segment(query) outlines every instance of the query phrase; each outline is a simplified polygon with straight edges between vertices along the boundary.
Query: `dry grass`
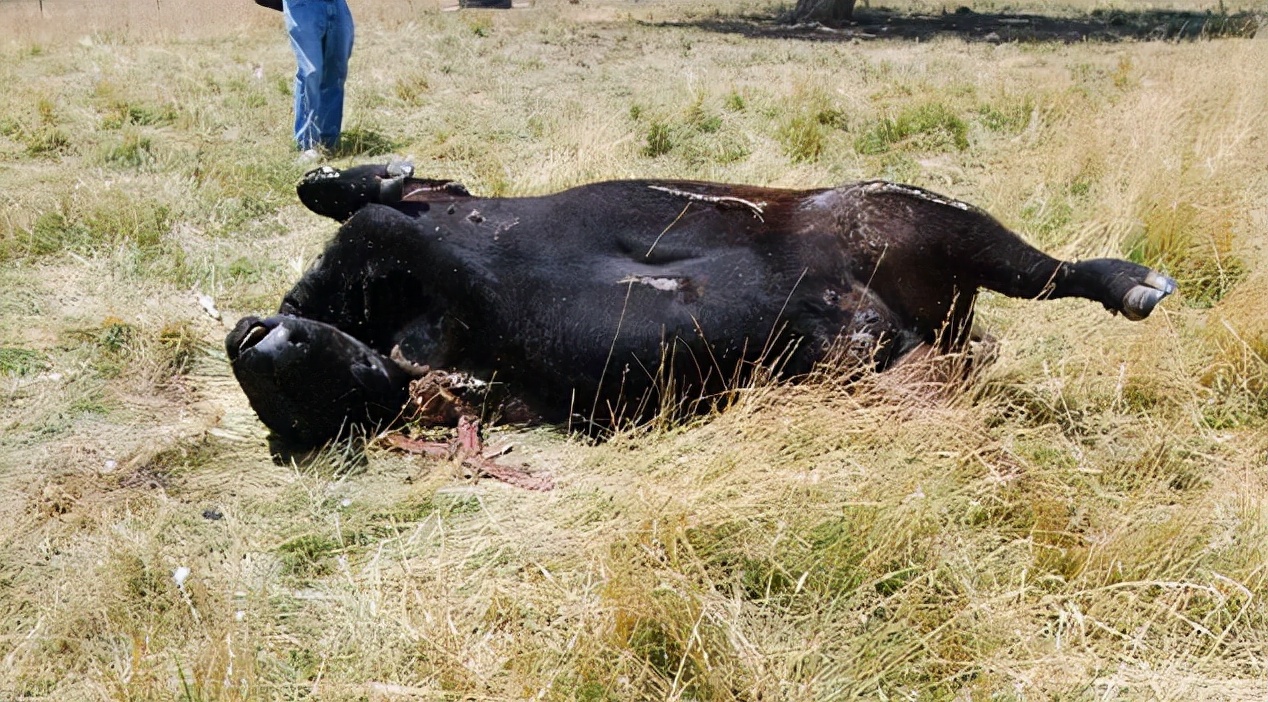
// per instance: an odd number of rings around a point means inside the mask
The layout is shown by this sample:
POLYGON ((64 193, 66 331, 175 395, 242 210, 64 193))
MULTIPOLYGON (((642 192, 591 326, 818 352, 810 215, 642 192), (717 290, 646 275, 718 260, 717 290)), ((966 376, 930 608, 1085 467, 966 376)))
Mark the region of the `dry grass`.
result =
MULTIPOLYGON (((359 19, 344 163, 409 154, 425 175, 457 178, 479 193, 536 193, 601 178, 668 176, 808 187, 879 175, 924 185, 980 204, 1040 244, 1068 256, 1128 255, 1164 265, 1181 279, 1183 292, 1150 321, 1133 325, 1082 302, 1029 303, 986 296, 981 315, 1000 339, 999 358, 962 387, 942 388, 891 375, 844 387, 832 372, 806 386, 752 389, 722 416, 585 445, 547 429, 505 432, 520 460, 554 472, 561 486, 547 495, 461 480, 444 467, 373 450, 363 460, 333 451, 309 467, 276 466, 219 349, 226 326, 205 314, 195 294, 211 295, 227 320, 271 309, 333 229, 298 206, 290 188, 302 171, 288 143, 290 54, 273 15, 248 5, 110 3, 110 20, 48 0, 55 18, 31 18, 32 2, 0 4, 0 390, 0 699, 1083 699, 1264 700, 1268 690, 1268 312, 1268 183, 1261 158, 1268 140, 1268 41, 986 44, 956 41, 847 43, 753 38, 661 23, 763 9, 750 4, 540 2, 531 12, 437 13, 430 4, 353 5, 359 19)), ((1031 12, 1078 12, 1084 6, 1024 3, 1031 12)))

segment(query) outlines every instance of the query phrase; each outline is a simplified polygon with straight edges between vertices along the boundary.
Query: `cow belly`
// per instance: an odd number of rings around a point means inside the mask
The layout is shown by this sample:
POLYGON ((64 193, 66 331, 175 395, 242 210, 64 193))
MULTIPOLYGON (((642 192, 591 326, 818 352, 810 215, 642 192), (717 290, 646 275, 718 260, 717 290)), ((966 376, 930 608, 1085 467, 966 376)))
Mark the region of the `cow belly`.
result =
POLYGON ((671 376, 681 385, 712 387, 720 377, 732 378, 741 360, 757 361, 763 346, 777 337, 779 312, 788 295, 770 295, 759 283, 761 271, 750 260, 748 270, 738 277, 723 269, 697 270, 680 262, 671 269, 583 260, 567 275, 513 282, 517 294, 501 299, 497 316, 506 321, 497 334, 497 351, 490 364, 505 376, 532 386, 537 393, 555 398, 574 396, 596 397, 641 396, 671 376))

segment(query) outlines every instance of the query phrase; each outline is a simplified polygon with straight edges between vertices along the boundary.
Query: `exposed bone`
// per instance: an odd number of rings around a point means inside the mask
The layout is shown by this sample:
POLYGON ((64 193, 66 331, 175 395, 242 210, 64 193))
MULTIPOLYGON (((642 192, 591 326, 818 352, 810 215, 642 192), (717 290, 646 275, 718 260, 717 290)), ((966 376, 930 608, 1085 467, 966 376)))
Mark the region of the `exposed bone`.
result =
POLYGON ((425 366, 417 367, 425 370, 410 383, 409 391, 410 397, 407 409, 412 415, 413 420, 429 425, 451 425, 467 415, 477 416, 480 400, 475 400, 475 406, 465 395, 468 390, 482 391, 489 383, 469 375, 439 370, 427 370, 425 366))
POLYGON ((429 424, 447 424, 474 410, 454 392, 459 386, 451 375, 443 371, 428 371, 410 383, 410 402, 414 407, 414 419, 429 424))
POLYGON ((467 477, 475 478, 488 477, 528 490, 545 491, 553 489, 555 485, 553 478, 548 474, 534 475, 520 468, 498 464, 492 458, 510 452, 510 446, 486 453, 479 432, 479 421, 473 414, 463 414, 459 419, 456 438, 449 442, 439 442, 407 437, 399 433, 390 433, 384 438, 389 447, 438 459, 458 462, 467 477))

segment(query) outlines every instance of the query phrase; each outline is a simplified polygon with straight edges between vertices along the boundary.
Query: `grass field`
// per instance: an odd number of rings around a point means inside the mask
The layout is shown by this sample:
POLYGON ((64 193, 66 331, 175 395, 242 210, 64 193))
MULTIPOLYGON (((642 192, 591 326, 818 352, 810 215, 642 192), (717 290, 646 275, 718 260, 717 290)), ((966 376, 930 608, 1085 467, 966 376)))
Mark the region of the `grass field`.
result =
POLYGON ((650 176, 811 188, 878 176, 921 185, 979 204, 1037 244, 1064 257, 1125 256, 1167 269, 1183 288, 1146 322, 1130 323, 1086 301, 1031 302, 984 296, 979 317, 999 339, 997 360, 951 388, 890 374, 846 386, 829 368, 807 385, 752 388, 721 416, 629 433, 595 446, 548 428, 495 430, 493 442, 514 442, 514 459, 554 474, 559 487, 545 494, 460 477, 451 466, 371 448, 363 460, 336 447, 308 466, 273 464, 260 426, 229 373, 221 339, 239 315, 271 311, 335 228, 298 205, 292 187, 303 171, 289 140, 292 58, 277 15, 245 3, 46 0, 0 3, 0 572, 0 700, 424 699, 673 700, 1268 700, 1268 41, 1227 20, 1252 6, 1198 2, 978 1, 951 31, 940 4, 872 3, 853 30, 777 29, 777 7, 754 3, 547 1, 513 12, 440 12, 430 3, 352 3, 358 26, 340 165, 408 155, 424 176, 456 178, 478 194, 535 194, 598 179, 650 176), (963 29, 1004 12, 1039 16, 997 25, 1022 42, 963 29), (887 39, 886 19, 920 38, 887 39))

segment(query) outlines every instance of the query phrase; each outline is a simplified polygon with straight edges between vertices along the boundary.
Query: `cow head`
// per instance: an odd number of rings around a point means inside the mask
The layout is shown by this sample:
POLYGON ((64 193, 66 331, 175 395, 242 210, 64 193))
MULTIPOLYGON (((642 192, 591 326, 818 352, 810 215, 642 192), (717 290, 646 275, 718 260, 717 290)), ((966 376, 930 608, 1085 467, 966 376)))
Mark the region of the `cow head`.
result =
POLYGON ((352 426, 383 426, 396 418, 407 399, 409 378, 394 362, 329 324, 287 315, 278 315, 264 319, 250 317, 242 318, 226 338, 226 351, 235 376, 261 420, 272 432, 275 449, 288 452, 306 450, 347 433, 352 426))

